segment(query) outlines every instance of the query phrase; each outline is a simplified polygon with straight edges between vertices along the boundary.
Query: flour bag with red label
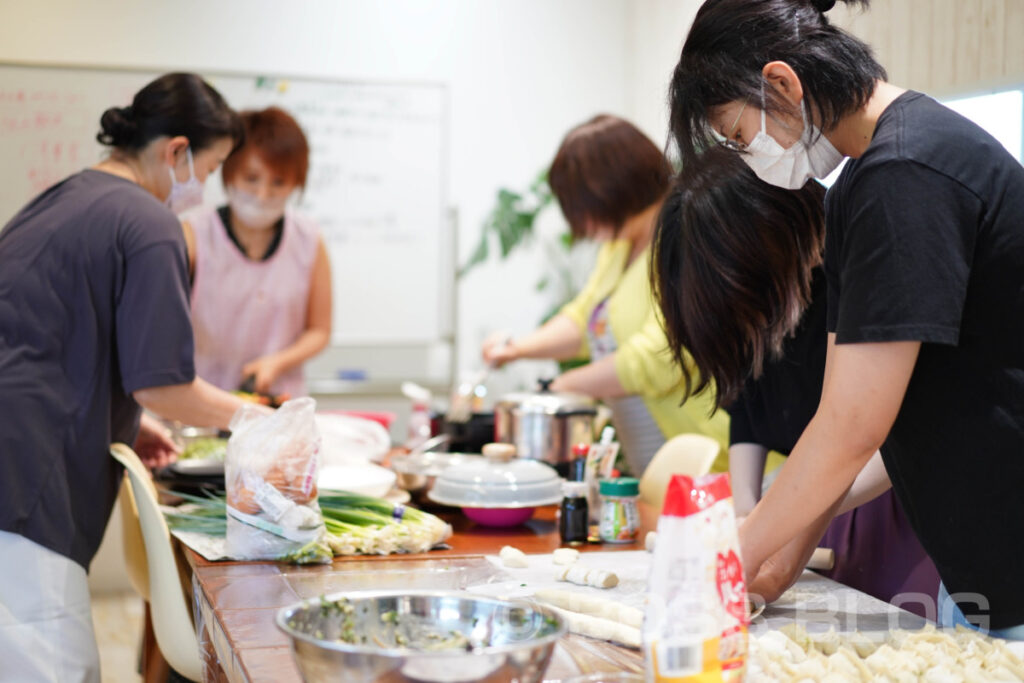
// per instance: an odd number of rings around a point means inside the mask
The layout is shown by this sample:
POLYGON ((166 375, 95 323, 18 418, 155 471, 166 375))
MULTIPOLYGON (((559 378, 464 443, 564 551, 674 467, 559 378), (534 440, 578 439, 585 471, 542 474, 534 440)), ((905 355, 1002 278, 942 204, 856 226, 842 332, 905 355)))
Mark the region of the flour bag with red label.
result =
POLYGON ((657 539, 649 582, 649 594, 643 627, 643 637, 648 681, 685 682, 741 681, 743 676, 747 650, 747 597, 728 474, 718 474, 695 478, 682 475, 674 475, 669 483, 663 510, 658 522, 657 539))

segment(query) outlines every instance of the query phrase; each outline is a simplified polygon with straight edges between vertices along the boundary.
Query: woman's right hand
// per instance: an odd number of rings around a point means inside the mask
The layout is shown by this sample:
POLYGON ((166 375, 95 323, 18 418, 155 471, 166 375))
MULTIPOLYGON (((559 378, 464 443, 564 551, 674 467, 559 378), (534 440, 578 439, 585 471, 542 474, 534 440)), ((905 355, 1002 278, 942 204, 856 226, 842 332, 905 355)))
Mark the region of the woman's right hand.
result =
POLYGON ((500 367, 506 363, 519 359, 518 352, 509 335, 504 332, 496 332, 488 336, 484 341, 481 348, 482 357, 485 363, 496 368, 500 367))

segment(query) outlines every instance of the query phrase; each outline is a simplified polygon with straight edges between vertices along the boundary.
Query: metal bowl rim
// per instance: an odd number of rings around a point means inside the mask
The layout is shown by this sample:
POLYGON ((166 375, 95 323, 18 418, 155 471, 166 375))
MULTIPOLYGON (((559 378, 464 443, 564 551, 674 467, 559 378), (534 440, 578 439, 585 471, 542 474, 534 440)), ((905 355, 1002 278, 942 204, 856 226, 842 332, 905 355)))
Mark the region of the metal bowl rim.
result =
POLYGON ((292 611, 308 606, 315 600, 328 600, 335 601, 341 598, 360 599, 386 597, 416 597, 465 599, 527 609, 557 621, 557 626, 554 633, 533 640, 497 646, 488 646, 467 651, 474 655, 502 654, 521 650, 525 647, 533 648, 555 642, 567 633, 567 625, 561 616, 544 606, 520 600, 505 600, 475 595, 460 591, 405 591, 383 590, 379 591, 342 591, 299 602, 279 609, 274 620, 278 628, 293 639, 324 649, 346 653, 390 657, 420 657, 441 658, 464 655, 467 650, 455 649, 434 651, 403 648, 384 648, 350 644, 338 641, 327 641, 299 632, 287 625, 287 617, 292 611))

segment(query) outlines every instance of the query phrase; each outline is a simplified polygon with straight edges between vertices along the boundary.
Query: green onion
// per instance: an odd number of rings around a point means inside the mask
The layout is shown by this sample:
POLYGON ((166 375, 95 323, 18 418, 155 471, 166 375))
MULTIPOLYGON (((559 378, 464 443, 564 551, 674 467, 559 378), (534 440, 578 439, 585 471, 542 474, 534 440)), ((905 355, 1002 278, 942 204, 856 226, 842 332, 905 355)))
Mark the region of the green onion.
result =
MULTIPOLYGON (((331 550, 336 555, 389 554, 399 552, 425 552, 447 539, 451 532, 451 527, 435 516, 410 507, 401 506, 382 499, 342 491, 322 490, 318 500, 326 531, 325 542, 315 541, 282 557, 282 561, 301 563, 323 562, 325 557, 329 558, 331 550)), ((169 527, 176 530, 197 532, 222 537, 226 532, 226 498, 207 492, 204 497, 171 491, 169 493, 187 501, 180 511, 164 512, 169 527)))

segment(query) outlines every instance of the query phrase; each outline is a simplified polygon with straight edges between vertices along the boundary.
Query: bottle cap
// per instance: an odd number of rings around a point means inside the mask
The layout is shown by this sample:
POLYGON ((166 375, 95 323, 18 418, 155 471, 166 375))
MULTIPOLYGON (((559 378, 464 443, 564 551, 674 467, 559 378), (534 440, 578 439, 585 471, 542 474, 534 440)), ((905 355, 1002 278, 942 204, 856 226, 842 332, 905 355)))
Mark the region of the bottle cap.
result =
POLYGON ((562 486, 562 492, 564 497, 574 498, 575 497, 585 497, 587 494, 589 486, 586 482, 576 481, 565 481, 562 486))
POLYGON ((612 479, 601 479, 599 482, 599 491, 601 495, 620 496, 637 496, 639 493, 639 479, 628 477, 612 479))
POLYGON ((573 445, 571 450, 574 457, 583 457, 587 456, 590 448, 590 444, 584 443, 578 443, 573 445))

